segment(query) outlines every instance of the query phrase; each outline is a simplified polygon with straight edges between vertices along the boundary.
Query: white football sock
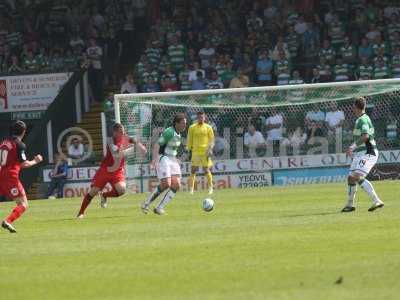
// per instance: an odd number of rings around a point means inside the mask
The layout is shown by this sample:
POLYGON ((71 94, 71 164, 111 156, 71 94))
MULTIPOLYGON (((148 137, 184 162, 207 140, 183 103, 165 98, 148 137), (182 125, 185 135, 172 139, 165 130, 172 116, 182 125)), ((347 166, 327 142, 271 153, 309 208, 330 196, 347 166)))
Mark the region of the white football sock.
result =
POLYGON ((176 191, 172 189, 169 189, 167 193, 164 196, 164 197, 157 207, 157 209, 164 209, 167 204, 171 201, 176 194, 176 191))
POLYGON ((381 203, 381 201, 378 197, 372 185, 368 180, 364 179, 361 183, 360 185, 363 190, 368 194, 371 199, 375 204, 380 203, 381 203))
POLYGON ((355 185, 348 185, 348 196, 347 207, 353 207, 354 205, 354 201, 357 190, 357 185, 353 184, 355 185))
POLYGON ((158 185, 156 189, 154 189, 154 190, 149 196, 145 202, 145 205, 148 206, 162 193, 159 186, 158 185))

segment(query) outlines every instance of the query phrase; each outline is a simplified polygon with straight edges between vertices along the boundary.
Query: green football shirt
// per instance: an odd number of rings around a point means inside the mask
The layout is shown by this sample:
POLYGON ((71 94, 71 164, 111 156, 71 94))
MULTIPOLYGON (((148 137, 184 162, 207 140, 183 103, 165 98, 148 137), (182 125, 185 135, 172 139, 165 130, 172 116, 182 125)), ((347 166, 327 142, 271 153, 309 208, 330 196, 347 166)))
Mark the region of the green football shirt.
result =
POLYGON ((366 152, 366 154, 373 154, 375 155, 377 148, 375 140, 375 130, 373 125, 368 115, 364 113, 364 114, 357 119, 355 123, 355 127, 353 133, 354 138, 356 145, 355 152, 366 152), (364 133, 369 135, 369 140, 365 142, 365 143, 361 141, 361 137, 364 133))
POLYGON ((176 157, 178 152, 178 149, 182 143, 182 138, 181 134, 177 133, 174 127, 170 127, 166 129, 165 129, 158 141, 158 143, 160 146, 160 154, 163 155, 176 157))

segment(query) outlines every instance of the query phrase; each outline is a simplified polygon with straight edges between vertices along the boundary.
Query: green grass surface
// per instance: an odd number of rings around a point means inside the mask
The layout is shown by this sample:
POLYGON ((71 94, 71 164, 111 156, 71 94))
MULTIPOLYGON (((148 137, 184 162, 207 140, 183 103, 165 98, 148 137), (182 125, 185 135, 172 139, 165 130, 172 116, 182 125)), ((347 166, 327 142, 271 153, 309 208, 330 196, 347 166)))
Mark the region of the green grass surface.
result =
MULTIPOLYGON (((15 225, 20 232, 14 235, 0 231, 0 299, 231 299, 317 300, 340 299, 400 299, 400 224, 399 181, 375 183, 376 189, 386 204, 385 209, 372 213, 366 212, 371 203, 360 189, 358 196, 358 210, 348 215, 338 213, 344 203, 346 188, 342 185, 318 185, 283 188, 217 191, 213 197, 217 205, 211 214, 201 211, 200 204, 205 194, 199 193, 193 196, 186 193, 179 194, 169 207, 167 216, 144 215, 137 209, 142 196, 127 196, 112 201, 107 209, 100 209, 98 199, 94 200, 84 220, 74 220, 81 199, 63 200, 31 201, 30 209, 15 225), (339 277, 343 278, 342 284, 334 284, 339 277)), ((1 203, 0 218, 4 217, 12 207, 13 203, 1 203)))

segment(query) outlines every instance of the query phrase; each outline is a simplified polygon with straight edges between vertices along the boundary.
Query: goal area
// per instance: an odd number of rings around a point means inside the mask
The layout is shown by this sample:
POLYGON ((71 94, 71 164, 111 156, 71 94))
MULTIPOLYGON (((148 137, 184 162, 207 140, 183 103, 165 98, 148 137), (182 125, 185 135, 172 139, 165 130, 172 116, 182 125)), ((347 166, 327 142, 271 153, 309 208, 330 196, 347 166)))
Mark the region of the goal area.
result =
MULTIPOLYGON (((400 148, 400 79, 379 80, 261 87, 230 89, 114 95, 115 121, 123 124, 128 134, 137 137, 149 150, 145 157, 135 152, 128 160, 128 178, 142 181, 134 183, 137 191, 151 190, 150 183, 155 174, 149 167, 152 146, 157 140, 163 129, 170 126, 175 113, 183 113, 187 115, 189 125, 196 121, 197 111, 205 111, 208 123, 214 128, 215 142, 213 154, 215 172, 223 174, 242 174, 242 167, 237 164, 247 165, 245 169, 253 177, 269 171, 265 185, 274 184, 274 175, 269 173, 275 169, 291 169, 290 160, 304 170, 325 167, 322 157, 328 160, 336 160, 331 164, 326 163, 327 167, 347 166, 349 161, 343 153, 352 142, 355 117, 352 110, 354 99, 361 96, 367 99, 367 112, 375 126, 377 146, 383 155, 390 155, 392 161, 400 160, 395 151, 400 148)), ((187 175, 190 165, 188 161, 189 156, 183 144, 177 157, 182 161, 183 176, 187 175)), ((199 186, 205 183, 199 182, 199 186)))

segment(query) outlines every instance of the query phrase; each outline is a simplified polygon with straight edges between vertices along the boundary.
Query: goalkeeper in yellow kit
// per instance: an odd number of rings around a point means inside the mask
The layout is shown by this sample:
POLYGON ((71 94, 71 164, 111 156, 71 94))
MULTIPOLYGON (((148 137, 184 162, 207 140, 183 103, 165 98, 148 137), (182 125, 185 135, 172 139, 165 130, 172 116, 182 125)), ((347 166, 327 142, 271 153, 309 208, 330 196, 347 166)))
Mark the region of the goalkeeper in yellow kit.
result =
POLYGON ((213 130, 211 126, 205 122, 206 116, 204 112, 201 111, 197 113, 197 122, 193 124, 189 127, 187 141, 187 148, 191 155, 191 175, 188 182, 190 189, 190 193, 193 194, 196 180, 196 173, 199 169, 199 166, 203 168, 206 178, 207 176, 208 190, 209 194, 213 194, 213 180, 212 175, 210 169, 213 164, 211 158, 210 158, 214 144, 214 134, 213 130))

